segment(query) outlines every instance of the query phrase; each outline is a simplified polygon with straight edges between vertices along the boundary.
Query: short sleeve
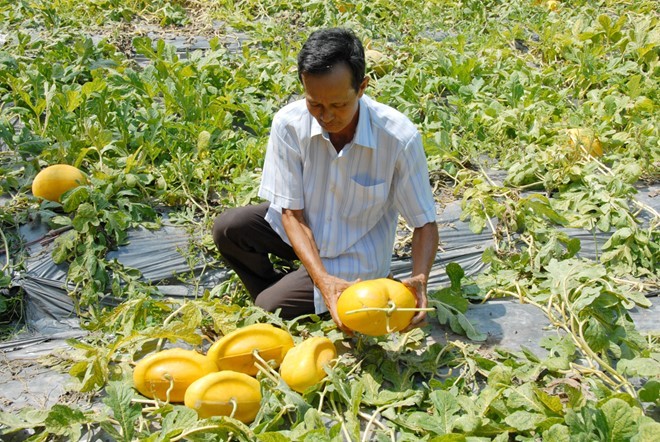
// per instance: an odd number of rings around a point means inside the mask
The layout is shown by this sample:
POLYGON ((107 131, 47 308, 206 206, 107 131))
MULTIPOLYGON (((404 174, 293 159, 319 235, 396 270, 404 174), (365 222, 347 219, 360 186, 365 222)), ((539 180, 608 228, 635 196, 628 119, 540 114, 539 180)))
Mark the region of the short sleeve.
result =
POLYGON ((395 172, 394 184, 395 194, 394 202, 400 214, 411 227, 416 228, 436 220, 435 203, 430 183, 427 160, 423 147, 420 134, 417 132, 410 140, 398 156, 395 172))
POLYGON ((304 208, 303 179, 303 170, 300 147, 294 131, 289 129, 276 118, 273 123, 267 147, 259 192, 259 196, 282 208, 297 210, 304 208))

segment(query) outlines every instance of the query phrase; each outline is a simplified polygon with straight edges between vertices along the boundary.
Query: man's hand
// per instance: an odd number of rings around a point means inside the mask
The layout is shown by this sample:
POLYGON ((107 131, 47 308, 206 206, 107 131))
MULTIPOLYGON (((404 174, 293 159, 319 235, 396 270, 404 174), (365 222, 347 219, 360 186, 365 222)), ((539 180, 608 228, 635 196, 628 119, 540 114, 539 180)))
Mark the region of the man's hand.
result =
MULTIPOLYGON (((412 290, 415 295, 417 301, 416 306, 418 308, 427 308, 428 302, 426 287, 427 285, 425 275, 418 275, 401 281, 407 287, 412 290)), ((426 325, 425 319, 427 313, 423 311, 416 313, 412 319, 410 325, 402 331, 405 332, 418 327, 422 327, 426 325)))
MULTIPOLYGON (((412 259, 413 263, 412 276, 402 282, 414 291, 417 301, 417 308, 427 308, 428 304, 427 291, 427 280, 437 252, 439 239, 437 222, 430 222, 421 227, 414 229, 412 241, 412 259)), ((421 312, 417 313, 413 318, 411 324, 405 331, 425 325, 426 312, 421 312)))
POLYGON ((343 291, 350 286, 360 281, 360 279, 350 282, 330 275, 326 275, 316 284, 321 292, 332 318, 336 323, 339 329, 348 335, 353 337, 353 331, 344 326, 339 317, 337 310, 337 300, 343 291))

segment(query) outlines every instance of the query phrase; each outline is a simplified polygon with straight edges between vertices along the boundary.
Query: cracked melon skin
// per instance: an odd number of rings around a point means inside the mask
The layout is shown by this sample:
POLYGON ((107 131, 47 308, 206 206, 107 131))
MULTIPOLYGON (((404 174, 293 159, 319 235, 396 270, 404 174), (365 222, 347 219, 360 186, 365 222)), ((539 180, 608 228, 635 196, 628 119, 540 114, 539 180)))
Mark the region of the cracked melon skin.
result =
POLYGON ((403 284, 388 278, 381 278, 372 280, 362 281, 351 286, 342 293, 337 302, 337 312, 342 323, 351 330, 370 336, 380 336, 405 329, 410 323, 415 313, 410 311, 398 311, 397 308, 416 308, 416 299, 413 293, 403 284), (395 305, 391 312, 379 311, 366 311, 348 314, 348 312, 365 308, 390 308, 392 302, 395 305))

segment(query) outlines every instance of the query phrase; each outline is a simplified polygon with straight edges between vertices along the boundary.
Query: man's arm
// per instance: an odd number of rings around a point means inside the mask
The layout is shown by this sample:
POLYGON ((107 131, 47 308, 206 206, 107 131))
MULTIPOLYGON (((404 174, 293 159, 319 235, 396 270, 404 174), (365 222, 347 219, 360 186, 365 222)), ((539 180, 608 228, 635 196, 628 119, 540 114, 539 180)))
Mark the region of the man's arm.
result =
MULTIPOLYGON (((419 228, 415 228, 413 232, 412 243, 412 257, 413 265, 411 277, 402 281, 407 286, 414 289, 417 299, 417 308, 426 308, 428 304, 427 293, 427 281, 437 252, 439 240, 438 228, 436 222, 430 222, 419 228)), ((426 312, 418 312, 413 318, 411 324, 408 329, 422 325, 426 316, 426 312)))
POLYGON ((282 224, 292 246, 297 256, 307 270, 315 285, 319 288, 333 320, 337 323, 338 327, 348 334, 352 334, 349 329, 345 328, 339 319, 336 307, 337 299, 343 291, 357 280, 352 283, 328 274, 321 260, 316 243, 311 230, 305 221, 302 210, 298 210, 282 209, 282 224))

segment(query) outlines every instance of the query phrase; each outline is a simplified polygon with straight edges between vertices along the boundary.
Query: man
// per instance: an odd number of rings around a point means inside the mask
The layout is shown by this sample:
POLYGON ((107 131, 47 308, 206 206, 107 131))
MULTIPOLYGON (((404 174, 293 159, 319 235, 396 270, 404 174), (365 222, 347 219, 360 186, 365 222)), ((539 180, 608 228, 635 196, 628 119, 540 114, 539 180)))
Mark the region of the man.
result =
MULTIPOLYGON (((412 244, 412 276, 401 281, 415 292, 418 307, 427 307, 426 282, 438 247, 438 231, 435 219, 435 208, 421 137, 413 124, 402 114, 367 97, 364 93, 369 81, 365 74, 364 49, 359 39, 349 30, 334 28, 316 31, 309 36, 298 57, 298 74, 304 88, 304 98, 286 106, 275 115, 265 158, 259 196, 268 201, 262 204, 228 210, 215 219, 213 234, 215 243, 226 262, 238 274, 257 305, 272 312, 281 307, 281 316, 288 319, 305 314, 329 311, 339 328, 350 334, 337 317, 336 302, 343 290, 357 281, 388 276, 399 213, 414 229, 412 244), (298 259, 302 265, 296 270, 285 274, 275 269, 269 258, 270 254, 289 260, 298 259)), ((424 320, 425 312, 415 314, 411 327, 419 326, 424 320)))

